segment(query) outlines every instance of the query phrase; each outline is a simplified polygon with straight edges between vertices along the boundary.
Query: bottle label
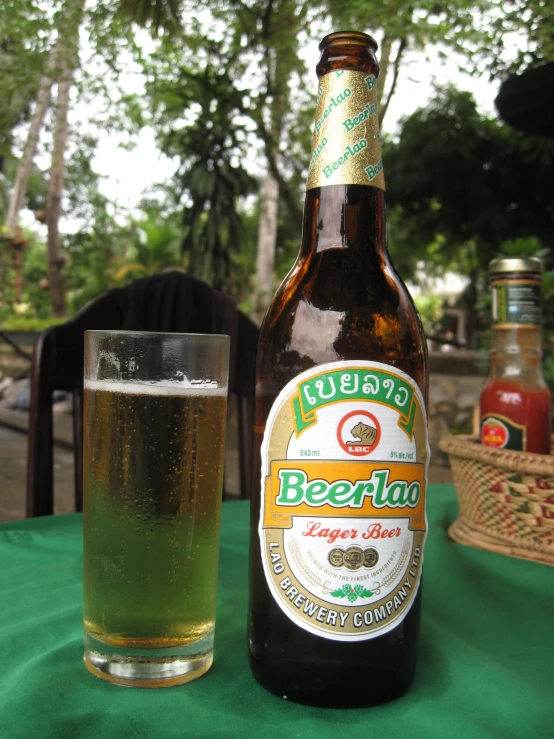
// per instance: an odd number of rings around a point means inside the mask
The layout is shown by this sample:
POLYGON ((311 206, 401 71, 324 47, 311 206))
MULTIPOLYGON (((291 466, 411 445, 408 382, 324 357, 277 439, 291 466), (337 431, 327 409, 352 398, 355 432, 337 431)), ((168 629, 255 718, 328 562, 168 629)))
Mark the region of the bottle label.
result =
POLYGON ((376 94, 376 76, 362 72, 346 70, 330 72, 319 79, 318 101, 306 190, 327 185, 346 184, 368 185, 385 190, 376 94))
POLYGON ((484 445, 504 449, 519 451, 526 451, 526 427, 515 423, 505 416, 498 414, 487 414, 482 418, 481 425, 481 440, 484 445))
POLYGON ((502 324, 522 324, 534 327, 540 326, 541 320, 541 287, 537 282, 521 280, 511 280, 498 283, 492 285, 492 316, 493 326, 497 327, 502 324))
POLYGON ((286 385, 272 406, 262 444, 261 511, 259 531, 264 572, 270 591, 281 609, 297 625, 314 634, 333 640, 352 641, 371 639, 392 630, 406 617, 420 585, 426 527, 425 504, 428 451, 426 414, 421 391, 409 376, 390 365, 363 361, 338 361, 307 370, 286 385))

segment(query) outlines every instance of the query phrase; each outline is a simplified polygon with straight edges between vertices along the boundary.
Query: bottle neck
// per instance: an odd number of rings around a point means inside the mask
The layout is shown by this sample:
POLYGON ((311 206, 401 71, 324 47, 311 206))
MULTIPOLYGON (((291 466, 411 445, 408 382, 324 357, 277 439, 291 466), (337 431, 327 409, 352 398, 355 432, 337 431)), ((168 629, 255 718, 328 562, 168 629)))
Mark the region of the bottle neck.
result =
POLYGON ((339 185, 359 185, 385 189, 376 95, 376 74, 355 70, 333 70, 319 79, 318 101, 312 143, 312 149, 308 173, 307 190, 339 185))
POLYGON ((500 327, 492 329, 492 339, 490 355, 491 359, 491 378, 519 378, 543 384, 541 369, 542 349, 542 339, 540 327, 531 327, 516 324, 509 327, 500 327))
POLYGON ((541 275, 512 272, 502 274, 494 274, 491 280, 492 300, 491 378, 519 378, 531 383, 543 384, 541 369, 542 350, 541 313, 540 303, 541 295, 541 275))
POLYGON ((374 253, 384 257, 387 253, 386 241, 385 200, 383 191, 373 187, 357 185, 331 185, 308 190, 305 201, 303 238, 300 256, 305 257, 311 256, 329 249, 342 249, 349 250, 353 253, 374 253))
POLYGON ((378 70, 373 49, 368 46, 357 46, 354 39, 348 47, 337 43, 324 50, 318 69, 319 88, 305 203, 303 240, 301 256, 313 255, 330 249, 337 249, 386 255, 384 180, 376 96, 376 85, 378 70))

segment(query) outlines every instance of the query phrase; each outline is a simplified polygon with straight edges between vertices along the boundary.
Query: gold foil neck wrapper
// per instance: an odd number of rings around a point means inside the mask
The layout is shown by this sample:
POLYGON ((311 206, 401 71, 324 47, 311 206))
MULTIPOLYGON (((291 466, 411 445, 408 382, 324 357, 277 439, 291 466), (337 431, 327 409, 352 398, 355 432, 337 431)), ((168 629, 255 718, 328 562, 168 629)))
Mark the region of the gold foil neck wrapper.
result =
POLYGON ((328 185, 345 184, 367 185, 385 190, 385 184, 382 159, 376 96, 376 77, 364 72, 345 70, 329 72, 320 79, 316 117, 312 142, 312 152, 306 190, 328 185))

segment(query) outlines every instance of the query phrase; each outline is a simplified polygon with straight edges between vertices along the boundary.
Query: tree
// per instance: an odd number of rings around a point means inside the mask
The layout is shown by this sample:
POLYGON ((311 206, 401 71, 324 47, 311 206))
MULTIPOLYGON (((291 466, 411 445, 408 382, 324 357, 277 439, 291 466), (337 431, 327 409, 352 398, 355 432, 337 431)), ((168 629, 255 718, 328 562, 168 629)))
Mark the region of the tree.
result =
POLYGON ((88 227, 66 237, 67 249, 71 258, 67 265, 66 278, 71 309, 77 310, 107 289, 124 285, 135 279, 156 273, 163 269, 183 266, 180 245, 180 231, 177 217, 169 217, 155 208, 145 205, 145 216, 123 220, 108 213, 105 200, 97 193, 95 206, 96 216, 88 227))
POLYGON ((481 247, 480 262, 487 263, 491 253, 509 238, 535 236, 548 246, 554 245, 554 182, 551 176, 551 169, 554 162, 554 144, 548 141, 524 137, 498 122, 479 115, 472 94, 449 88, 439 89, 430 103, 404 120, 398 143, 388 143, 385 148, 387 175, 387 199, 391 205, 401 205, 404 215, 417 220, 419 231, 429 244, 439 231, 446 238, 448 254, 453 254, 461 244, 477 239, 481 247))
MULTIPOLYGON (((239 204, 251 187, 246 167, 237 164, 261 149, 266 163, 261 192, 258 238, 257 277, 253 290, 252 313, 260 320, 272 294, 278 210, 280 198, 286 203, 291 217, 300 229, 301 216, 294 174, 303 165, 308 153, 303 151, 302 162, 284 151, 285 147, 294 152, 300 139, 293 130, 292 80, 301 82, 305 69, 298 55, 298 34, 305 20, 303 7, 292 0, 254 0, 248 3, 235 0, 228 0, 210 8, 210 23, 201 24, 193 19, 188 22, 182 35, 162 44, 158 54, 146 61, 145 70, 150 81, 148 88, 157 106, 157 123, 170 90, 179 101, 182 110, 172 112, 174 126, 179 121, 183 128, 191 127, 191 133, 181 136, 181 150, 189 195, 194 202, 185 212, 185 222, 190 215, 205 210, 207 198, 202 188, 195 185, 195 192, 188 187, 196 180, 216 181, 216 170, 205 178, 188 172, 187 166, 198 159, 199 150, 206 150, 207 142, 196 142, 193 137, 197 114, 194 110, 197 101, 202 107, 201 120, 211 125, 207 138, 215 141, 215 118, 220 118, 226 135, 218 143, 220 160, 223 152, 234 163, 229 180, 236 197, 220 199, 227 224, 239 224, 238 212, 239 204), (202 96, 196 101, 179 91, 190 84, 202 96), (254 68, 257 81, 253 86, 246 78, 254 68), (210 110, 202 101, 212 95, 210 110), (220 105, 227 116, 222 118, 216 110, 220 105), (224 80, 225 86, 219 84, 218 79, 224 80)), ((205 240, 189 241, 185 242, 191 254, 197 249, 200 258, 207 253, 205 240)), ((296 108, 301 102, 312 108, 312 98, 302 90, 294 96, 296 108)), ((201 4, 192 2, 184 4, 184 16, 192 19, 201 4)), ((206 224, 205 236, 214 226, 210 219, 206 224)), ((167 137, 162 133, 162 145, 167 146, 167 137)), ((231 245, 234 238, 219 240, 231 245)), ((208 199, 211 214, 215 204, 208 199)), ((228 259, 222 251, 219 260, 228 259)), ((204 160, 215 161, 212 155, 204 160)))
POLYGON ((497 12, 483 13, 479 20, 486 28, 485 44, 473 44, 470 50, 470 58, 474 67, 473 71, 488 73, 491 78, 504 78, 510 74, 518 73, 550 61, 554 61, 554 15, 551 2, 547 0, 505 0, 491 3, 491 9, 497 12), (519 38, 525 40, 517 46, 513 40, 519 38))
MULTIPOLYGON (((338 26, 350 25, 364 29, 370 17, 373 31, 381 30, 381 69, 379 95, 382 101, 381 118, 385 115, 395 90, 403 55, 408 48, 419 48, 439 40, 452 48, 457 48, 469 38, 479 39, 483 36, 474 30, 474 10, 491 6, 492 0, 456 0, 448 6, 431 6, 424 0, 415 4, 397 0, 392 5, 362 2, 345 4, 334 0, 323 0, 308 10, 306 5, 292 0, 225 0, 210 9, 214 20, 223 22, 221 26, 216 24, 216 34, 224 37, 218 48, 225 48, 234 61, 234 83, 237 88, 247 67, 255 60, 261 72, 258 90, 249 90, 244 112, 254 123, 256 133, 262 144, 267 164, 261 192, 256 278, 253 295, 252 316, 260 321, 272 295, 279 200, 285 200, 292 219, 300 230, 301 220, 297 190, 289 185, 288 179, 299 170, 305 170, 308 152, 302 152, 299 158, 291 157, 289 143, 299 125, 294 116, 301 108, 313 110, 313 100, 300 56, 299 39, 313 38, 330 29, 319 18, 331 15, 338 26), (390 74, 391 79, 385 99, 382 94, 390 74), (298 101, 299 96, 306 101, 303 105, 298 101)), ((193 1, 187 8, 189 12, 205 6, 193 1)), ((212 45, 214 36, 208 39, 208 46, 212 45)), ((199 30, 192 28, 192 37, 199 30)))
MULTIPOLYGON (((65 259, 61 252, 59 226, 65 170, 65 156, 68 132, 68 113, 70 101, 70 93, 78 60, 78 35, 84 9, 84 0, 74 0, 70 3, 66 2, 63 7, 56 45, 53 52, 57 83, 57 99, 53 139, 52 153, 46 211, 48 234, 47 244, 48 258, 48 279, 53 315, 57 317, 64 317, 68 313, 62 271, 65 259)), ((39 109, 39 99, 36 108, 39 109)))
MULTIPOLYGON (((40 82, 32 118, 22 159, 18 168, 7 214, 6 223, 8 234, 17 235, 18 218, 24 199, 40 134, 49 105, 52 87, 57 83, 57 102, 55 114, 52 155, 46 213, 48 228, 48 274, 49 288, 54 316, 64 316, 67 311, 62 271, 65 259, 61 251, 60 237, 58 225, 61 211, 68 131, 67 122, 71 91, 78 62, 79 31, 85 16, 92 23, 100 21, 100 29, 92 29, 92 37, 101 37, 107 16, 120 21, 116 16, 124 16, 133 20, 140 25, 152 25, 157 33, 159 28, 174 28, 178 17, 178 0, 156 0, 152 3, 145 4, 138 0, 123 0, 116 6, 99 3, 89 9, 85 9, 85 0, 63 0, 55 16, 56 37, 50 48, 48 64, 40 82)), ((12 26, 6 24, 6 36, 10 39, 13 31, 16 35, 22 13, 17 12, 12 26)), ((22 11, 17 0, 12 0, 15 11, 22 11)), ((115 22, 113 27, 121 30, 121 22, 115 22)), ((108 45, 108 54, 112 53, 113 45, 108 45)))
POLYGON ((298 36, 305 18, 305 9, 293 0, 282 0, 278 4, 270 0, 265 4, 261 18, 261 36, 259 42, 263 50, 264 90, 268 102, 267 127, 262 114, 256 121, 258 131, 264 143, 267 167, 261 193, 255 281, 251 315, 260 324, 273 294, 272 287, 274 272, 279 200, 281 155, 280 148, 283 138, 286 114, 290 111, 290 86, 293 73, 303 71, 298 55, 298 36))
POLYGON ((15 129, 28 120, 31 105, 36 96, 39 81, 48 53, 47 43, 51 22, 40 7, 32 0, 23 3, 19 0, 5 0, 0 15, 0 88, 3 102, 0 106, 0 172, 5 172, 5 163, 11 156, 15 129))
POLYGON ((53 314, 59 317, 66 315, 66 305, 62 274, 63 259, 61 255, 58 225, 61 208, 61 197, 63 189, 64 165, 64 155, 67 138, 67 115, 69 104, 69 94, 78 57, 77 48, 78 31, 83 11, 84 0, 73 2, 67 0, 60 11, 56 42, 51 51, 46 71, 41 80, 22 161, 18 169, 6 219, 8 233, 16 234, 19 213, 21 209, 37 148, 40 133, 50 101, 51 89, 55 78, 58 78, 58 101, 56 110, 53 149, 47 205, 48 243, 48 275, 53 314))
POLYGON ((476 30, 475 17, 489 12, 496 0, 455 0, 447 4, 430 3, 426 0, 394 0, 384 3, 373 0, 351 0, 347 5, 341 0, 329 0, 329 8, 335 22, 341 24, 345 23, 351 27, 366 30, 376 37, 380 46, 378 56, 380 69, 377 87, 377 94, 380 111, 380 119, 382 124, 396 88, 402 64, 407 51, 424 49, 440 43, 442 47, 458 51, 471 42, 483 42, 490 37, 488 32, 476 30))
MULTIPOLYGON (((159 139, 165 152, 181 157, 174 188, 183 216, 187 267, 219 286, 231 286, 230 264, 251 264, 251 254, 240 260, 236 246, 246 239, 251 249, 252 213, 258 213, 257 276, 252 296, 252 312, 259 320, 272 294, 273 273, 281 269, 280 259, 298 240, 301 227, 300 199, 310 144, 315 82, 312 69, 307 72, 300 51, 306 41, 330 30, 329 12, 340 27, 351 25, 375 33, 380 41, 382 117, 386 114, 407 51, 436 43, 458 51, 467 49, 477 65, 492 57, 484 40, 506 43, 503 33, 529 21, 528 35, 532 57, 516 63, 534 63, 551 55, 551 22, 546 16, 542 0, 532 0, 524 10, 521 0, 508 0, 506 17, 498 13, 499 0, 455 0, 448 7, 419 1, 408 5, 402 0, 382 5, 369 0, 353 0, 347 5, 337 0, 321 0, 309 6, 296 0, 219 0, 217 4, 196 0, 116 0, 104 1, 58 0, 53 14, 38 1, 8 0, 9 9, 0 18, 0 60, 9 59, 11 72, 4 74, 0 63, 0 83, 9 92, 9 106, 0 107, 0 161, 11 152, 14 127, 33 116, 37 126, 30 126, 29 154, 22 156, 12 199, 17 213, 23 201, 29 203, 26 171, 33 161, 44 109, 54 132, 48 207, 52 297, 63 295, 61 280, 64 253, 58 231, 58 216, 68 198, 62 201, 68 146, 74 156, 75 131, 67 130, 67 110, 76 89, 81 97, 100 91, 106 103, 111 97, 111 125, 116 129, 141 125, 147 104, 154 105, 151 119, 159 128, 159 139), (148 79, 148 95, 141 106, 136 96, 120 96, 109 90, 100 73, 87 73, 79 67, 76 44, 77 34, 85 32, 95 54, 116 77, 123 66, 119 48, 133 49, 137 59, 142 59, 148 79), (158 38, 156 55, 149 59, 135 42, 136 24, 171 30, 174 36, 158 38), (263 161, 259 205, 252 204, 253 183, 251 161, 263 161), (27 85, 10 86, 9 73, 28 80, 27 85), (18 74, 17 61, 20 57, 31 74, 18 74), (65 10, 76 14, 72 27, 65 10), (247 221, 248 235, 239 227, 247 221), (178 25, 179 12, 186 19, 178 25)), ((391 209, 391 242, 400 241, 406 217, 400 205, 391 209)), ((479 259, 481 247, 467 241, 468 261, 479 259)), ((431 240, 437 253, 444 235, 437 231, 431 240)), ((421 253, 430 245, 422 236, 421 253)), ((414 265, 416 249, 406 259, 414 265)), ((63 305, 58 299, 55 310, 63 313, 63 305)))
POLYGON ((490 260, 499 254, 507 240, 534 237, 551 252, 554 247, 554 184, 551 173, 554 162, 554 142, 527 138, 494 120, 481 116, 470 93, 445 88, 438 90, 433 100, 405 120, 397 143, 387 142, 384 153, 387 178, 387 200, 394 214, 390 240, 392 257, 398 262, 407 251, 412 265, 419 259, 425 259, 427 270, 452 268, 469 276, 472 280, 465 295, 469 318, 473 319, 479 284, 483 284, 490 260))
POLYGON ((237 119, 242 109, 242 93, 234 88, 227 61, 215 48, 210 60, 202 68, 191 61, 188 66, 179 66, 176 79, 152 79, 148 87, 152 97, 156 125, 162 150, 169 156, 179 156, 179 165, 174 177, 173 188, 175 203, 183 208, 182 222, 184 229, 183 247, 189 272, 209 282, 217 289, 226 289, 230 278, 232 256, 239 248, 241 236, 241 220, 238 210, 238 201, 257 191, 257 183, 241 164, 241 159, 247 155, 247 127, 237 119), (195 109, 194 120, 185 121, 184 117, 195 109))

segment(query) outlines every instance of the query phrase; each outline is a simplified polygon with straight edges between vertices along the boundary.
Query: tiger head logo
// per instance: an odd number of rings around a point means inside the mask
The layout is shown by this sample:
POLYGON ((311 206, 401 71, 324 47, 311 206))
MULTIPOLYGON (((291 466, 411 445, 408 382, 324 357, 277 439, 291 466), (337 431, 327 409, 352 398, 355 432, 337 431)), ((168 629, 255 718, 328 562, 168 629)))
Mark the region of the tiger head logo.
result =
POLYGON ((350 430, 350 434, 358 441, 347 440, 346 445, 361 444, 371 446, 374 444, 377 434, 377 429, 361 422, 359 422, 350 430))
POLYGON ((363 407, 345 414, 337 425, 337 440, 341 448, 347 453, 349 457, 363 457, 371 453, 379 444, 381 437, 381 427, 378 418, 363 407))

